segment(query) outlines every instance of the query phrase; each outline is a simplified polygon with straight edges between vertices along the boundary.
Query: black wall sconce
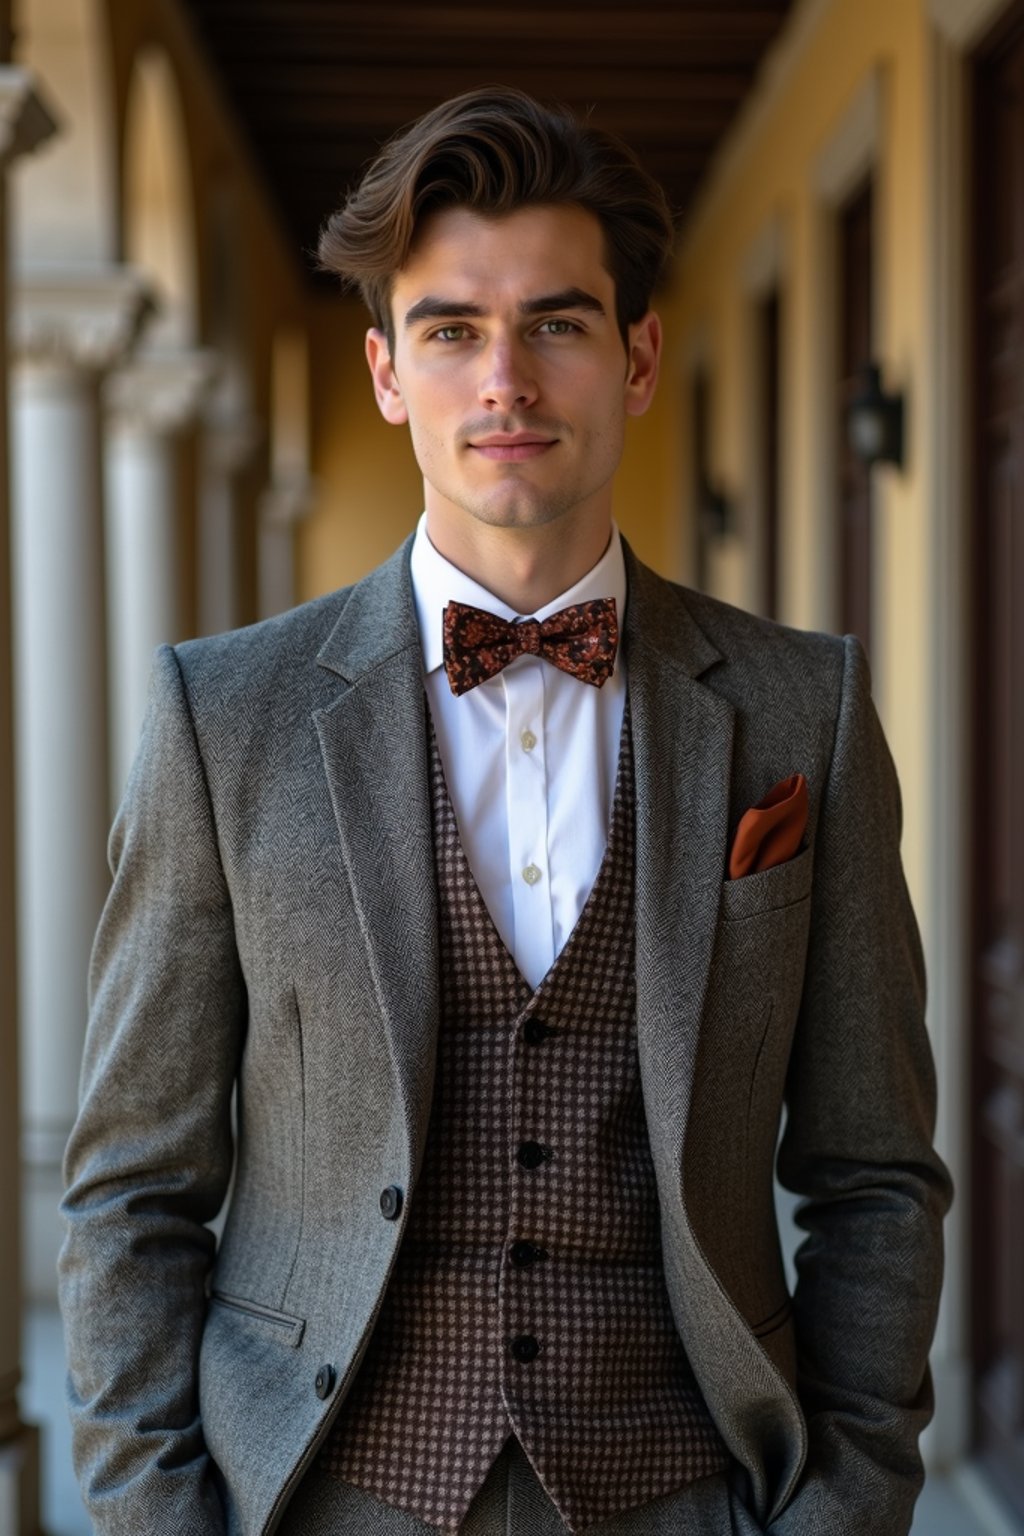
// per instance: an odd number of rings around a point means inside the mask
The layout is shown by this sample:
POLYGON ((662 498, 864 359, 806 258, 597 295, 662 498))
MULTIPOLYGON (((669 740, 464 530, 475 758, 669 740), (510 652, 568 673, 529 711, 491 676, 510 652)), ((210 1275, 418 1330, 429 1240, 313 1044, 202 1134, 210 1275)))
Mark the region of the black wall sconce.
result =
POLYGON ((735 526, 735 514, 731 500, 721 486, 715 486, 707 477, 702 477, 699 488, 698 515, 701 531, 706 537, 721 538, 733 533, 735 526))
POLYGON ((902 467, 904 452, 904 397, 900 394, 888 395, 883 392, 880 369, 872 363, 864 370, 862 385, 847 407, 846 420, 849 443, 855 454, 868 466, 882 462, 902 467))

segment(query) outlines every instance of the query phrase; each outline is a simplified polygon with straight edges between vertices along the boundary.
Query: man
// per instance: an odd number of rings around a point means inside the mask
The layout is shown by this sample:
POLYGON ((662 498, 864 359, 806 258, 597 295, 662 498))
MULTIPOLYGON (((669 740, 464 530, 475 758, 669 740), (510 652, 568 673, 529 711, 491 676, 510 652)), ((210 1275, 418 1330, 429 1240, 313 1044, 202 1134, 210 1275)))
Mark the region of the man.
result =
POLYGON ((918 938, 899 866, 899 798, 857 641, 791 632, 665 582, 634 560, 612 522, 612 487, 627 417, 645 411, 655 389, 661 336, 648 299, 672 239, 665 199, 621 145, 512 91, 490 89, 446 103, 388 146, 323 236, 323 262, 360 286, 374 314, 366 354, 384 418, 409 428, 424 477, 425 513, 413 539, 362 583, 247 631, 158 652, 144 741, 112 838, 113 888, 97 941, 81 1113, 70 1144, 62 1277, 78 1467, 100 1533, 541 1533, 894 1536, 907 1531, 922 1472, 915 1443, 931 1407, 926 1361, 938 1296, 947 1175, 931 1148, 933 1089, 918 938), (780 1178, 804 1198, 798 1287, 787 1295, 773 1210, 773 1165, 783 1104, 780 1178), (236 1088, 235 1187, 219 1249, 206 1227, 228 1190, 236 1088))

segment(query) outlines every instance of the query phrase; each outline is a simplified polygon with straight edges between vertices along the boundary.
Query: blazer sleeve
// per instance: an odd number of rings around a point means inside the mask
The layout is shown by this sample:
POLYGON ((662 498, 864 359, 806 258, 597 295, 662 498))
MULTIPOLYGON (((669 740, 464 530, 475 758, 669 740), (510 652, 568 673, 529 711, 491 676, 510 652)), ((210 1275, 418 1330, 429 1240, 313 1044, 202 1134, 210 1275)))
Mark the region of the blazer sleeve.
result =
POLYGON ((113 883, 95 941, 90 974, 90 1010, 78 1116, 66 1153, 65 1237, 59 1264, 59 1288, 67 1341, 74 1458, 86 1504, 99 1536, 221 1536, 225 1528, 215 1469, 206 1450, 198 1409, 197 1360, 205 1310, 205 1284, 216 1242, 207 1225, 226 1197, 232 1165, 231 1096, 244 1034, 246 999, 207 784, 178 661, 171 647, 161 647, 154 659, 148 712, 138 755, 109 841, 113 883))
POLYGON ((794 1299, 799 1395, 809 1426, 809 1456, 796 1496, 769 1528, 773 1536, 897 1536, 908 1531, 923 1475, 917 1440, 933 1409, 927 1358, 937 1313, 943 1266, 941 1223, 952 1194, 947 1172, 932 1147, 936 1082, 924 1019, 925 987, 921 946, 900 863, 901 806, 895 770, 871 700, 867 665, 858 640, 847 636, 834 746, 817 828, 810 936, 803 997, 787 1082, 787 1119, 778 1162, 780 1181, 803 1198, 796 1219, 808 1234, 797 1255, 798 1282, 794 1299))

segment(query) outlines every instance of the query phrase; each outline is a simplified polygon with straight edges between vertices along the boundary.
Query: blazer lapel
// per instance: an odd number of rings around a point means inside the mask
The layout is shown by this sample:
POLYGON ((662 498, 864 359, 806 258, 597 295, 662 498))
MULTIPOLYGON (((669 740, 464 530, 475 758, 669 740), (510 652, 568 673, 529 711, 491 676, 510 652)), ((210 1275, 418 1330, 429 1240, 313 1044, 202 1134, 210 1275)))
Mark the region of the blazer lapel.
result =
POLYGON ((352 589, 338 622, 316 660, 339 676, 346 686, 334 702, 314 714, 342 850, 365 943, 403 1109, 413 1175, 418 1171, 431 1105, 439 1008, 439 959, 435 875, 427 755, 426 705, 420 644, 408 567, 410 539, 389 561, 352 589))
POLYGON ((721 658, 691 617, 678 593, 635 560, 627 549, 629 590, 624 639, 629 676, 636 782, 636 930, 639 1045, 649 1117, 652 1150, 663 1171, 681 1171, 682 1148, 726 860, 733 729, 733 707, 698 679, 721 658))

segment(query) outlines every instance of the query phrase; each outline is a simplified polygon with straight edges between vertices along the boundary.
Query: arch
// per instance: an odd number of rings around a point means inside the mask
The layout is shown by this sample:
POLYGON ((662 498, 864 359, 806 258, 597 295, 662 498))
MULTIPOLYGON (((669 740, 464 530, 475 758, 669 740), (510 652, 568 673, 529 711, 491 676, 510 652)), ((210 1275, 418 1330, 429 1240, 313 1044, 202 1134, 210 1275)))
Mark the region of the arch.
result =
POLYGON ((148 44, 135 58, 129 85, 125 117, 124 168, 124 252, 128 261, 142 270, 153 287, 159 310, 147 336, 151 346, 185 347, 195 342, 197 331, 197 294, 195 208, 184 116, 178 87, 170 61, 162 48, 148 44))
POLYGON ((53 101, 59 132, 43 154, 19 161, 11 171, 12 220, 15 266, 23 267, 60 262, 102 264, 117 260, 119 238, 115 102, 108 16, 104 0, 17 0, 14 9, 15 61, 31 69, 40 82, 45 101, 53 101))

